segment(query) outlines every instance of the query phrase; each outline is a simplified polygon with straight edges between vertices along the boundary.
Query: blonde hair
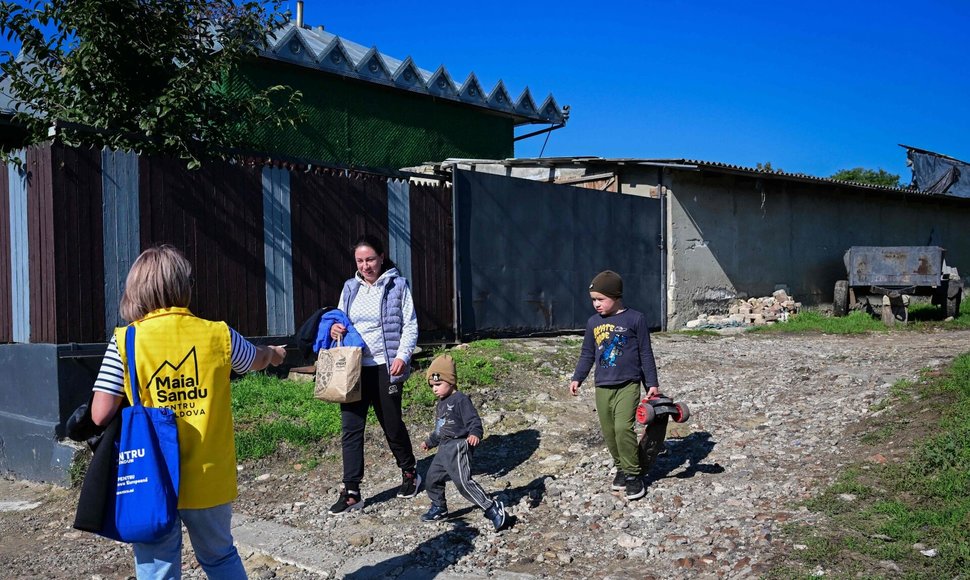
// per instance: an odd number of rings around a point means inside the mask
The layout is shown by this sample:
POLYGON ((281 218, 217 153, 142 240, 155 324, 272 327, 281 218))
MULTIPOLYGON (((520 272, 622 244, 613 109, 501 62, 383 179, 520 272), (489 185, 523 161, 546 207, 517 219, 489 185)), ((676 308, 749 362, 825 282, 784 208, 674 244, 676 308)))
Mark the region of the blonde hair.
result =
POLYGON ((127 276, 124 292, 120 301, 119 311, 122 318, 129 322, 141 319, 149 313, 160 308, 187 307, 191 299, 192 275, 191 265, 182 253, 172 245, 160 245, 145 250, 134 262, 127 276))

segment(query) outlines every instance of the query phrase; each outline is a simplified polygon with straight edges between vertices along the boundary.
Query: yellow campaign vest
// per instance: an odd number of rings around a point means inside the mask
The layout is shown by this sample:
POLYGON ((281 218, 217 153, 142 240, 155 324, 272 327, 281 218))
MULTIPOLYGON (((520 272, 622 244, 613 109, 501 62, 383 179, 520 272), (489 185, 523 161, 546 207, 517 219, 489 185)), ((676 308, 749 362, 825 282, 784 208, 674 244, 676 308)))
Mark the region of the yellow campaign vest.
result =
MULTIPOLYGON (((136 327, 135 357, 142 403, 147 407, 168 407, 175 413, 180 445, 180 462, 179 509, 200 509, 228 503, 237 497, 236 458, 230 396, 231 344, 228 326, 223 322, 212 322, 194 316, 187 308, 174 307, 154 311, 132 324, 136 327)), ((124 381, 126 395, 131 402, 131 386, 127 371, 125 328, 117 328, 115 334, 119 353, 126 369, 124 381)))

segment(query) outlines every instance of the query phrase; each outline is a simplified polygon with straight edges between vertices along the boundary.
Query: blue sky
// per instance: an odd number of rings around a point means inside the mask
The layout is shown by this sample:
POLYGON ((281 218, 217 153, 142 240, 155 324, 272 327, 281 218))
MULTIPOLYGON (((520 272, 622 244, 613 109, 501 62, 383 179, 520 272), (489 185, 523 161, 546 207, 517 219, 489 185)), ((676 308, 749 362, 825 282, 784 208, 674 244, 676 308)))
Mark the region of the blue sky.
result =
MULTIPOLYGON (((487 91, 501 78, 515 99, 527 85, 539 102, 551 91, 559 103, 572 106, 568 127, 551 133, 544 156, 681 157, 746 165, 769 162, 776 168, 824 176, 848 167, 883 168, 910 180, 902 143, 970 160, 970 3, 965 0, 912 2, 885 0, 877 2, 817 0, 813 2, 640 1, 527 3, 496 0, 486 3, 372 1, 365 3, 305 2, 305 24, 325 26, 330 32, 401 58, 410 54, 421 68, 433 70, 443 63, 458 83, 474 70, 487 91)), ((518 142, 516 156, 537 156, 544 140, 540 137, 518 142)))
MULTIPOLYGON (((551 92, 560 104, 572 106, 568 126, 551 134, 543 156, 593 155, 607 157, 689 158, 751 166, 764 161, 784 170, 822 176, 850 167, 883 168, 911 180, 899 142, 970 161, 970 2, 963 0, 814 2, 641 1, 528 3, 497 0, 487 3, 373 1, 341 3, 306 1, 304 22, 402 59, 410 54, 419 67, 433 70, 443 63, 458 83, 474 71, 487 92, 501 79, 515 99, 527 85, 538 103, 551 92)), ((516 156, 539 156, 543 136, 518 142, 516 156)))

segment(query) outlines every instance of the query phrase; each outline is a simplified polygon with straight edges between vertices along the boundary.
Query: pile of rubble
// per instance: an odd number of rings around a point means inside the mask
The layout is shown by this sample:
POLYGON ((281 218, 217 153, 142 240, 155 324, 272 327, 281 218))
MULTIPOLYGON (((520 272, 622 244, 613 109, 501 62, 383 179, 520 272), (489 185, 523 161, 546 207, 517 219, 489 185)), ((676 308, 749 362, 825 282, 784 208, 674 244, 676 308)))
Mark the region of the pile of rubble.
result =
POLYGON ((784 289, 775 291, 770 297, 739 299, 730 305, 728 314, 724 315, 714 314, 702 314, 697 318, 686 323, 686 329, 718 329, 734 327, 756 326, 788 321, 788 317, 798 312, 802 305, 789 296, 784 289))

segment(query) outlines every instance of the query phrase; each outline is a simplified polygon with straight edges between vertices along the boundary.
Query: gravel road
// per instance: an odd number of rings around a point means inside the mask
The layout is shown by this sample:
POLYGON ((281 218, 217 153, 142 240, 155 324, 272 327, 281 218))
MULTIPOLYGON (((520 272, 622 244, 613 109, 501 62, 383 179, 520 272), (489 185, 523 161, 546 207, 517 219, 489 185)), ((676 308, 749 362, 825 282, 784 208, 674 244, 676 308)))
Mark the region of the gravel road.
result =
MULTIPOLYGON (((351 515, 328 516, 340 475, 337 447, 323 446, 319 464, 310 469, 283 454, 271 460, 242 465, 234 531, 251 577, 302 579, 330 577, 451 578, 632 578, 745 577, 761 575, 791 547, 781 529, 787 522, 813 522, 815 517, 798 503, 814 495, 847 463, 865 460, 872 450, 860 443, 861 425, 898 379, 915 380, 923 369, 937 369, 970 348, 970 331, 880 333, 860 336, 749 334, 716 337, 664 334, 653 337, 663 392, 691 406, 691 421, 668 427, 667 449, 650 473, 647 497, 631 503, 609 490, 611 462, 598 429, 591 389, 585 386, 578 397, 569 396, 566 383, 579 350, 577 337, 514 339, 507 343, 535 361, 504 368, 499 385, 471 393, 486 424, 486 436, 475 456, 474 476, 485 489, 504 499, 515 519, 513 527, 496 534, 481 514, 448 486, 449 504, 456 517, 445 523, 423 524, 417 519, 430 505, 425 493, 410 501, 393 497, 400 476, 376 426, 368 430, 367 507, 351 515)), ((0 478, 0 568, 8 578, 127 578, 133 573, 129 547, 70 529, 77 491, 0 478)), ((205 577, 187 549, 184 577, 205 577)), ((412 438, 417 441, 431 426, 412 423, 412 438)), ((879 454, 892 460, 894 442, 888 441, 879 454)), ((421 470, 431 459, 418 450, 421 470)))

